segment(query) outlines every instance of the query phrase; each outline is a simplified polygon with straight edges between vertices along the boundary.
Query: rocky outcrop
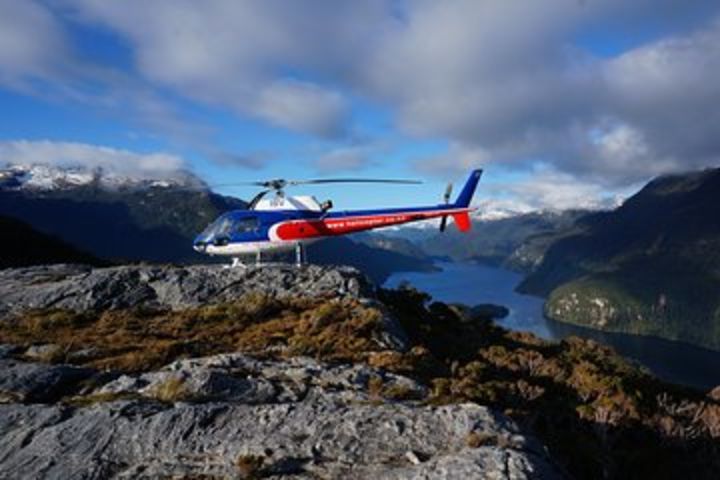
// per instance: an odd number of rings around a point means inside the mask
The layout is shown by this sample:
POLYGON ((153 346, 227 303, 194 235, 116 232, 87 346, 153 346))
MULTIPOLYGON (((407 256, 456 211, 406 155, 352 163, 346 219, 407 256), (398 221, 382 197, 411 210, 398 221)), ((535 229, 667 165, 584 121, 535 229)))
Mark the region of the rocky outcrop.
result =
MULTIPOLYGON (((44 338, 42 343, 0 346, 0 478, 129 478, 553 478, 559 476, 539 442, 523 434, 511 420, 485 407, 472 404, 427 406, 428 386, 408 377, 358 363, 325 363, 305 357, 283 358, 279 350, 267 351, 262 358, 233 353, 177 360, 157 370, 151 367, 128 373, 46 362, 84 362, 97 356, 92 345, 58 345, 44 338)), ((63 311, 86 312, 159 310, 174 317, 193 308, 221 303, 250 301, 253 292, 274 297, 328 299, 329 306, 345 299, 358 310, 370 305, 381 313, 379 339, 369 332, 372 345, 394 355, 408 348, 408 338, 399 323, 375 296, 375 290, 363 274, 351 268, 279 265, 230 269, 219 266, 132 266, 97 268, 78 265, 62 265, 0 270, 0 318, 11 327, 30 309, 37 319, 58 314, 55 323, 82 321, 84 317, 63 317, 63 311)), ((334 319, 330 307, 321 319, 305 322, 319 335, 323 322, 350 320, 334 319)), ((118 343, 105 346, 123 351, 118 343)), ((106 321, 116 317, 102 312, 106 321)))
POLYGON ((12 359, 0 359, 0 403, 25 402, 51 402, 75 390, 80 382, 87 379, 94 374, 93 370, 69 365, 50 365, 39 363, 31 363, 19 361, 12 359))
POLYGON ((282 297, 305 296, 339 296, 372 297, 373 287, 362 273, 352 268, 309 265, 298 268, 293 265, 276 264, 262 267, 230 268, 218 265, 174 266, 154 266, 144 265, 97 268, 81 265, 54 265, 0 270, 0 313, 15 313, 31 309, 64 309, 78 311, 147 307, 178 309, 234 300, 249 292, 257 292, 282 297))
POLYGON ((431 408, 411 399, 401 402, 382 400, 383 390, 405 391, 408 398, 425 396, 425 389, 413 380, 361 365, 326 365, 303 357, 289 360, 257 360, 236 353, 175 362, 158 371, 118 378, 64 402, 52 405, 15 403, 0 406, 0 477, 7 478, 372 478, 560 478, 537 441, 522 434, 510 420, 474 403, 431 408))

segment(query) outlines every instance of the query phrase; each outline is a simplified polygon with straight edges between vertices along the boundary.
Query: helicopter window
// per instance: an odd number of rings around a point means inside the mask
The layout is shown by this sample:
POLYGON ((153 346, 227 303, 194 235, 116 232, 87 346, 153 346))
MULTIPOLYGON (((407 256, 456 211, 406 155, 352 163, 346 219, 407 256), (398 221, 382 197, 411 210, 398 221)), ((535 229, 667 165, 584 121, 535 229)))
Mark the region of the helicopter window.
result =
POLYGON ((227 235, 230 231, 232 224, 232 220, 227 217, 220 217, 212 223, 203 231, 202 235, 206 237, 227 235))
POLYGON ((233 224, 232 229, 233 233, 244 233, 251 232, 256 230, 258 226, 258 221, 257 217, 247 217, 236 220, 233 224))

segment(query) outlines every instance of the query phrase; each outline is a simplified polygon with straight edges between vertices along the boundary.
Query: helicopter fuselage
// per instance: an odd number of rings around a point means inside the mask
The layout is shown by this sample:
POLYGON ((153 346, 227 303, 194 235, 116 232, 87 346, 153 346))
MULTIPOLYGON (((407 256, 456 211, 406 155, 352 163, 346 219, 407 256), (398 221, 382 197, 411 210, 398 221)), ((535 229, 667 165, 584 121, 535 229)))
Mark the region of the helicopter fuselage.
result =
POLYGON ((306 244, 326 237, 330 237, 436 218, 451 217, 460 231, 470 230, 469 204, 481 174, 479 170, 473 172, 456 202, 434 206, 327 212, 311 197, 290 197, 268 203, 261 203, 253 210, 235 210, 224 213, 195 238, 194 247, 197 251, 213 255, 236 256, 262 252, 294 249, 299 243, 306 244))

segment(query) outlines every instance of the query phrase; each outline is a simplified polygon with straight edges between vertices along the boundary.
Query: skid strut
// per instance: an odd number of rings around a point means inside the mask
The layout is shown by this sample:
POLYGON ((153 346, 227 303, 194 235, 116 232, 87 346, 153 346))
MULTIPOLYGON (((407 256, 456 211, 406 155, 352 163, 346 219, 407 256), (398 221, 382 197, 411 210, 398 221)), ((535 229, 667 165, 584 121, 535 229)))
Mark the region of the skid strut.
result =
POLYGON ((296 266, 299 266, 298 267, 302 265, 306 262, 306 253, 304 244, 302 242, 298 242, 295 247, 296 261, 296 266))

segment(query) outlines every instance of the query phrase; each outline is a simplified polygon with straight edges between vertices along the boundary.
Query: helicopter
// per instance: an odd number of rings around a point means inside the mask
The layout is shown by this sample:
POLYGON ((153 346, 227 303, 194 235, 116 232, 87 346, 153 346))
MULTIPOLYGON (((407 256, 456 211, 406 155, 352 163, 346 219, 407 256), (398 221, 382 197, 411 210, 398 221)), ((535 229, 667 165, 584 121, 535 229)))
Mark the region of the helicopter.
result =
POLYGON ((453 203, 449 203, 453 184, 448 185, 443 197, 444 203, 432 206, 344 211, 331 211, 333 205, 330 199, 321 203, 312 196, 287 196, 284 189, 295 186, 337 183, 418 184, 423 182, 412 180, 353 178, 298 180, 274 179, 274 180, 233 184, 258 186, 264 189, 255 196, 244 210, 234 210, 224 213, 209 225, 194 239, 193 248, 200 253, 232 257, 232 267, 244 266, 239 257, 255 254, 257 265, 262 264, 262 253, 295 249, 296 262, 298 266, 306 262, 305 245, 320 239, 435 218, 440 218, 439 231, 445 231, 450 216, 461 233, 469 231, 471 226, 469 213, 476 209, 469 206, 482 174, 481 168, 472 171, 463 188, 453 203), (274 198, 266 198, 267 194, 274 191, 274 198))

